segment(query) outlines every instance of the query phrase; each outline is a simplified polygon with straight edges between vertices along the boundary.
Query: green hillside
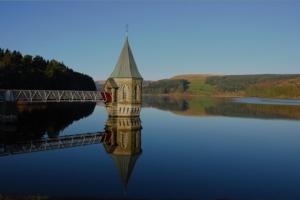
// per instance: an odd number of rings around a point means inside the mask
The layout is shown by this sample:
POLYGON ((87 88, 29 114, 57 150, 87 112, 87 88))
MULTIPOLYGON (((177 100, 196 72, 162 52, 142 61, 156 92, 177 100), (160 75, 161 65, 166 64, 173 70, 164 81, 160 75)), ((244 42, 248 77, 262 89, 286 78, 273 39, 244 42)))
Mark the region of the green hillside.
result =
POLYGON ((185 92, 188 88, 188 86, 189 82, 186 80, 176 79, 178 80, 168 79, 163 79, 165 80, 155 81, 150 83, 145 86, 144 84, 143 92, 147 94, 162 94, 177 93, 181 93, 185 92))
POLYGON ((171 94, 175 95, 177 94, 192 95, 215 96, 245 96, 256 97, 279 98, 300 98, 300 74, 270 74, 248 75, 207 75, 198 74, 194 75, 181 75, 166 79, 153 82, 144 87, 144 94, 171 94))

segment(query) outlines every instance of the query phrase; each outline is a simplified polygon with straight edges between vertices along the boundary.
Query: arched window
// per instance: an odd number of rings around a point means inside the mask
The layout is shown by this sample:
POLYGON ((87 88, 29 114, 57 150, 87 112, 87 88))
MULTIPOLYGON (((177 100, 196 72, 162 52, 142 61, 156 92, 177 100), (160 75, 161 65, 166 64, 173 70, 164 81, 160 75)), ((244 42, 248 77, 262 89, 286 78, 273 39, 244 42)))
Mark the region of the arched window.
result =
POLYGON ((123 101, 126 101, 128 97, 128 86, 126 85, 124 85, 122 91, 122 97, 123 101))
POLYGON ((138 100, 139 96, 139 87, 137 84, 134 89, 134 94, 135 100, 138 100))

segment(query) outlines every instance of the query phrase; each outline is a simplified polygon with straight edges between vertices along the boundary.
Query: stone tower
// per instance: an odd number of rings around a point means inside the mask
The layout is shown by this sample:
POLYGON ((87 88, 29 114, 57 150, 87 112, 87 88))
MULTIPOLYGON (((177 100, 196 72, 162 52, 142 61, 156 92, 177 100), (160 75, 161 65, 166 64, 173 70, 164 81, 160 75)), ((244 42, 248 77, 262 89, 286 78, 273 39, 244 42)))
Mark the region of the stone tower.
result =
POLYGON ((107 102, 106 106, 109 116, 139 116, 140 112, 140 108, 142 97, 142 86, 143 78, 139 72, 132 53, 128 40, 128 36, 126 36, 125 42, 119 58, 117 63, 112 73, 106 82, 104 88, 105 92, 111 93, 112 98, 111 102, 107 102))

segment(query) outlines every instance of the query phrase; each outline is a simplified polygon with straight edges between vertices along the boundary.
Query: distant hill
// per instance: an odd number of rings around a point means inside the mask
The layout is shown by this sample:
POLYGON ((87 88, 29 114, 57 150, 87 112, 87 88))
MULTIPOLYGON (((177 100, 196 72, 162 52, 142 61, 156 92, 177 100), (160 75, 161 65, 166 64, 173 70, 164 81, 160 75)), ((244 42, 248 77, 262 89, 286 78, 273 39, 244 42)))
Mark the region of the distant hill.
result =
MULTIPOLYGON (((95 83, 97 90, 101 91, 102 90, 103 90, 105 82, 105 80, 98 80, 96 81, 95 82, 95 83)), ((152 83, 153 82, 155 81, 151 81, 145 80, 143 82, 143 87, 145 87, 152 83)))
POLYGON ((180 75, 167 79, 151 82, 143 88, 144 94, 171 94, 176 95, 180 94, 189 95, 218 96, 248 96, 255 97, 278 98, 300 98, 300 74, 268 74, 246 75, 221 75, 199 74, 189 74, 185 75, 180 75))
POLYGON ((105 82, 105 80, 99 80, 95 81, 95 84, 98 91, 99 91, 103 90, 105 82))
POLYGON ((177 75, 170 78, 173 79, 178 79, 193 80, 200 79, 204 79, 210 76, 221 76, 221 74, 184 74, 182 75, 177 75))

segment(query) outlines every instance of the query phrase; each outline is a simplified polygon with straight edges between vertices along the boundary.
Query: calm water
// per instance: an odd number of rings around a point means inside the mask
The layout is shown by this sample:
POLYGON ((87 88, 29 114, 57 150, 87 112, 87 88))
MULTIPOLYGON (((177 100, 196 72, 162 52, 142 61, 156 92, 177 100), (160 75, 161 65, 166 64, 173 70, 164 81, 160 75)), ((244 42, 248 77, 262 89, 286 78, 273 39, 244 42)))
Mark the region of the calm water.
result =
POLYGON ((42 138, 57 138, 67 135, 101 132, 107 130, 109 122, 105 108, 101 105, 73 105, 43 105, 25 106, 1 105, 2 121, 0 128, 1 134, 0 155, 1 171, 0 193, 24 195, 30 194, 50 196, 69 197, 111 197, 179 199, 300 199, 300 106, 294 105, 263 105, 251 103, 233 102, 227 99, 194 98, 190 99, 148 96, 144 98, 144 103, 140 118, 141 122, 141 140, 136 140, 136 145, 141 145, 141 151, 130 157, 122 158, 112 154, 104 143, 95 144, 30 153, 25 153, 31 141, 38 141, 42 138), (17 146, 19 154, 14 154, 17 146))
POLYGON ((234 98, 232 99, 236 102, 242 103, 255 104, 260 104, 277 105, 295 105, 300 106, 300 100, 296 100, 282 99, 276 99, 258 98, 234 98))

